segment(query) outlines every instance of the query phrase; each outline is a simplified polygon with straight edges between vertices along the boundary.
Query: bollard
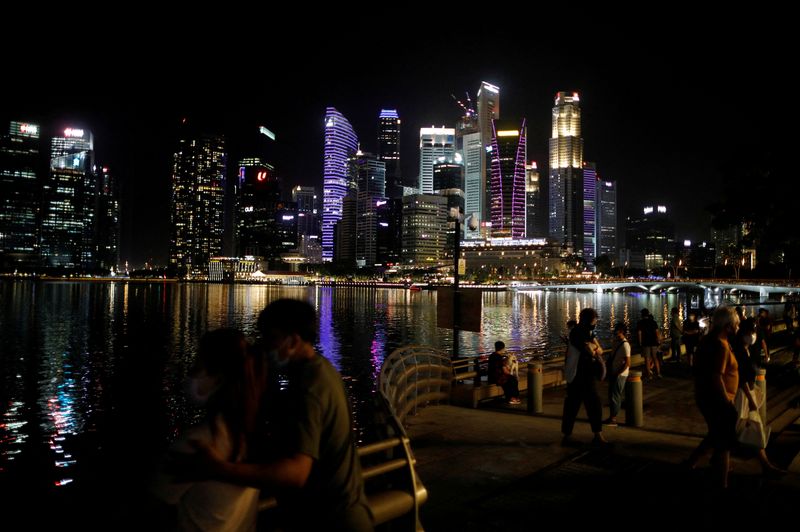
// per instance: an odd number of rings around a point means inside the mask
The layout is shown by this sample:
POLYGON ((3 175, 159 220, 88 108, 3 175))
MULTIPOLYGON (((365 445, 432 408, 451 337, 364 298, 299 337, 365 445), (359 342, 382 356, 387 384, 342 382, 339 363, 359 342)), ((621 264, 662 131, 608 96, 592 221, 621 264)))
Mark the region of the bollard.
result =
POLYGON ((528 363, 527 384, 528 384, 527 393, 527 410, 529 414, 539 413, 543 413, 543 400, 542 396, 543 384, 543 363, 528 363))
POLYGON ((639 427, 643 426, 643 386, 641 376, 643 372, 631 370, 626 382, 625 398, 626 410, 626 425, 635 427, 639 427))
POLYGON ((755 387, 761 390, 761 403, 759 407, 759 412, 764 428, 767 424, 767 397, 766 374, 766 369, 758 369, 756 373, 755 383, 755 387))

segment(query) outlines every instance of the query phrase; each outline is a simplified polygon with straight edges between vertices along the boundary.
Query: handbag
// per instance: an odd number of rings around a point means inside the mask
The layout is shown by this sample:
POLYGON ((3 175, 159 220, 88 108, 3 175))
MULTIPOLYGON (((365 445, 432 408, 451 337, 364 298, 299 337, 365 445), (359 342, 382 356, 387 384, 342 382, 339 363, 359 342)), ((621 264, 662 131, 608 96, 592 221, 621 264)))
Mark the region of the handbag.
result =
POLYGON ((747 418, 737 420, 737 441, 744 446, 760 449, 766 448, 768 437, 767 432, 764 427, 758 411, 750 411, 747 418))

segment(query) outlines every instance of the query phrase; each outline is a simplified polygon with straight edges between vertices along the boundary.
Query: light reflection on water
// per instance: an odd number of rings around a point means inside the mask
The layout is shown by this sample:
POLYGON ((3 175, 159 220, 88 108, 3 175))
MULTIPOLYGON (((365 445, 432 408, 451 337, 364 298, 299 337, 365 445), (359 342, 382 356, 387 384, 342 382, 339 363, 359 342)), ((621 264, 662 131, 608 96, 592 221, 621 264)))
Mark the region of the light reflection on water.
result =
MULTIPOLYGON (((372 397, 383 358, 395 348, 410 344, 425 344, 451 351, 452 331, 436 328, 436 292, 386 289, 187 284, 138 284, 46 282, 6 282, 1 284, 0 328, 0 473, 13 469, 15 463, 49 458, 49 485, 69 484, 74 470, 92 449, 102 448, 141 457, 164 444, 183 427, 197 419, 199 412, 186 403, 182 383, 203 332, 220 327, 234 327, 255 338, 257 314, 271 301, 284 296, 308 300, 317 308, 320 320, 319 350, 342 372, 358 418, 372 397)), ((509 350, 527 357, 560 355, 563 349, 562 336, 567 320, 576 319, 582 308, 593 307, 600 313, 598 336, 607 343, 613 325, 620 320, 633 327, 641 309, 648 306, 662 327, 668 329, 670 308, 678 306, 684 318, 688 307, 684 295, 552 292, 484 292, 482 333, 461 332, 460 354, 490 352, 496 339, 504 340, 509 350)))

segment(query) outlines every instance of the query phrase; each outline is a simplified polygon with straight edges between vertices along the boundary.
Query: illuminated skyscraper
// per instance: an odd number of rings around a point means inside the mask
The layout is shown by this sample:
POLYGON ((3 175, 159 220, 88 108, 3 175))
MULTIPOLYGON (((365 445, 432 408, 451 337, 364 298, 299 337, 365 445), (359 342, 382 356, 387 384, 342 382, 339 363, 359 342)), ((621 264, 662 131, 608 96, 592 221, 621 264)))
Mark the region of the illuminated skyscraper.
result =
POLYGON ((95 221, 96 180, 93 172, 94 160, 93 138, 91 132, 80 128, 68 127, 62 130, 60 135, 52 138, 49 175, 43 187, 43 196, 41 227, 41 254, 45 266, 71 268, 94 267, 91 246, 95 221))
POLYGON ((488 152, 491 148, 493 131, 492 121, 500 118, 500 102, 499 87, 483 81, 477 93, 478 102, 478 126, 481 137, 482 149, 480 153, 481 193, 482 194, 480 220, 481 227, 491 219, 491 156, 488 152))
POLYGON ((94 176, 97 188, 96 199, 96 211, 93 247, 92 251, 95 267, 105 270, 117 268, 119 260, 120 208, 120 186, 118 178, 112 174, 107 166, 97 165, 94 170, 94 176))
POLYGON ((581 136, 580 106, 578 93, 558 92, 552 112, 552 133, 549 142, 550 167, 549 172, 549 236, 573 248, 576 253, 582 252, 583 182, 582 176, 583 160, 583 140, 581 136))
POLYGON ((403 197, 402 218, 402 262, 406 265, 418 267, 435 266, 444 262, 445 256, 447 218, 448 214, 447 200, 445 196, 417 194, 403 197))
POLYGON ((491 164, 491 234, 493 238, 506 238, 521 239, 525 237, 525 172, 526 150, 526 122, 524 118, 521 122, 493 120, 492 125, 491 164))
POLYGON ((11 121, 9 125, 8 134, 0 136, 0 266, 9 268, 26 267, 36 267, 39 263, 39 217, 44 170, 41 161, 41 130, 38 124, 11 121))
POLYGON ((396 109, 382 109, 379 116, 378 133, 378 158, 385 163, 386 184, 384 193, 387 198, 402 198, 403 190, 400 163, 400 139, 401 121, 396 109))
POLYGON ((298 248, 302 256, 306 258, 309 263, 318 263, 322 262, 321 253, 320 228, 319 221, 319 200, 316 187, 296 186, 292 190, 292 201, 297 204, 298 221, 297 228, 298 248))
POLYGON ((225 140, 220 136, 194 135, 185 129, 173 158, 172 189, 170 263, 187 268, 189 273, 206 273, 209 257, 221 255, 224 226, 224 190, 226 167, 225 140))
POLYGON ((249 158, 240 160, 237 191, 236 240, 237 256, 253 256, 267 259, 277 257, 278 253, 275 249, 276 231, 276 213, 281 203, 281 195, 279 183, 274 167, 258 158, 249 158))
POLYGON ((597 183, 597 219, 598 241, 597 245, 598 251, 598 255, 606 255, 615 259, 617 255, 618 244, 617 239, 617 182, 612 180, 600 179, 597 183))
POLYGON ((420 170, 419 191, 423 194, 433 194, 433 165, 438 159, 443 157, 451 160, 455 157, 455 128, 431 128, 420 128, 420 170))
POLYGON ((524 167, 526 171, 525 184, 526 210, 526 238, 544 238, 548 235, 547 228, 547 214, 545 207, 544 196, 546 195, 542 189, 542 185, 536 161, 532 161, 524 167))
POLYGON ((591 162, 583 162, 582 216, 581 225, 582 239, 581 243, 582 253, 580 253, 589 267, 593 267, 593 261, 597 254, 597 240, 598 236, 597 231, 597 179, 596 164, 591 162))
POLYGON ((325 122, 323 192, 322 234, 322 251, 323 261, 328 262, 333 261, 334 243, 334 229, 336 224, 342 217, 343 199, 347 193, 348 185, 348 160, 357 150, 357 137, 352 127, 346 118, 332 106, 326 109, 325 122))

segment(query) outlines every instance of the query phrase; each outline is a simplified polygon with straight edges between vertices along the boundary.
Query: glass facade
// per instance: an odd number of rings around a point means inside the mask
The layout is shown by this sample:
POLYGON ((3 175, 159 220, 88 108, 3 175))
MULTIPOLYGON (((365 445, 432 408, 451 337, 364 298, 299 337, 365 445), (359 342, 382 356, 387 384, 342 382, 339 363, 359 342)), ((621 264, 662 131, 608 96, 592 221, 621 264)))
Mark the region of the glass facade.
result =
POLYGON ((348 190, 348 160, 357 150, 357 137, 352 127, 347 119, 333 107, 327 107, 325 117, 323 187, 322 240, 322 253, 323 261, 328 262, 334 259, 334 233, 336 224, 342 219, 343 209, 343 202, 348 190))
POLYGON ((525 197, 526 125, 525 118, 521 122, 509 121, 493 121, 491 160, 491 217, 492 225, 491 234, 493 238, 506 238, 521 239, 525 237, 525 197))
POLYGON ((583 155, 583 140, 581 136, 581 115, 579 94, 560 92, 556 94, 555 105, 552 110, 552 131, 549 143, 549 217, 549 236, 571 247, 578 253, 582 250, 582 233, 583 181, 582 177, 583 155))

